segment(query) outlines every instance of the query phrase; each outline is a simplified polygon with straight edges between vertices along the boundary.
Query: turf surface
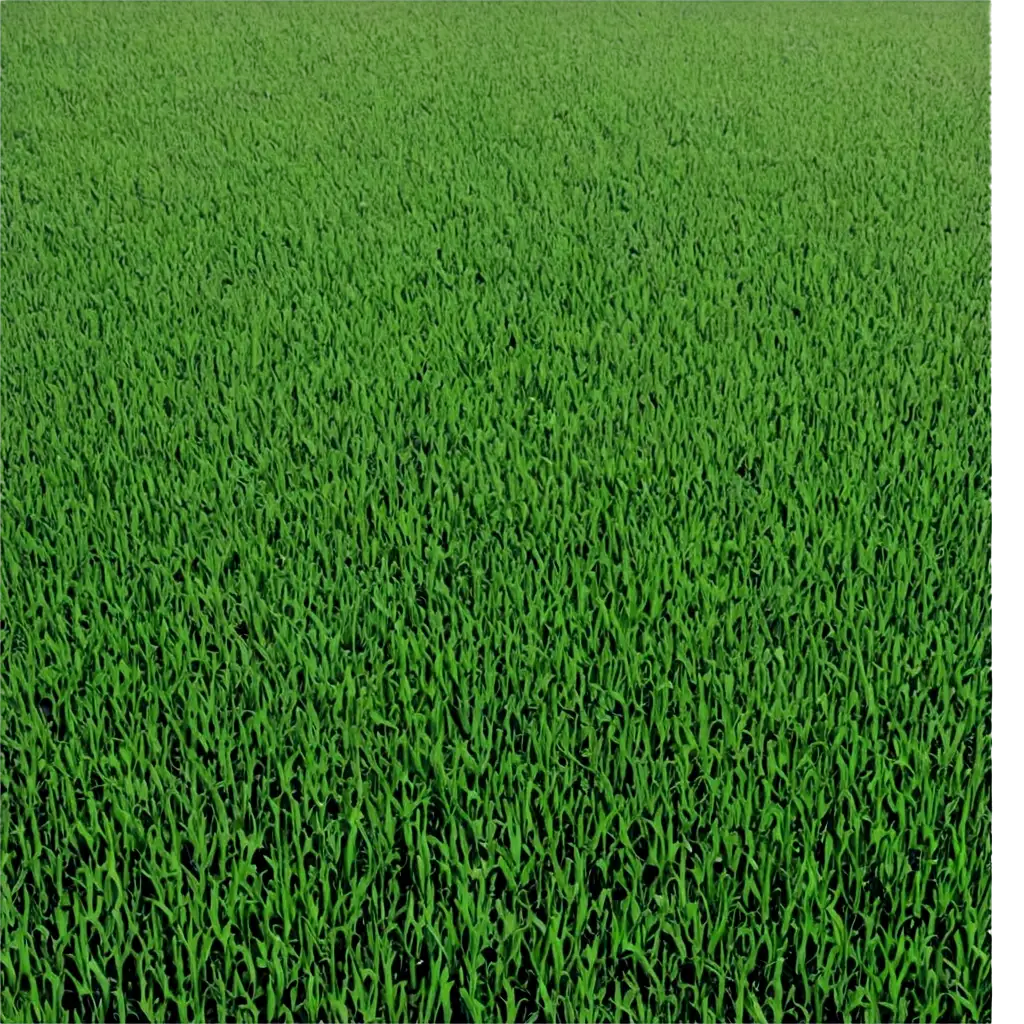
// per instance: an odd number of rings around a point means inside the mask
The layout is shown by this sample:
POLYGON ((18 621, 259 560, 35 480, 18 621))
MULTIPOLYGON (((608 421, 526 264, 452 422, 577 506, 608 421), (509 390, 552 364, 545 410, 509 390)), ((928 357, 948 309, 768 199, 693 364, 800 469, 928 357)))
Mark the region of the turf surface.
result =
POLYGON ((2 8, 2 864, 0 1017, 12 1020, 983 1020, 991 1017, 990 726, 989 34, 987 4, 5 4, 2 8))

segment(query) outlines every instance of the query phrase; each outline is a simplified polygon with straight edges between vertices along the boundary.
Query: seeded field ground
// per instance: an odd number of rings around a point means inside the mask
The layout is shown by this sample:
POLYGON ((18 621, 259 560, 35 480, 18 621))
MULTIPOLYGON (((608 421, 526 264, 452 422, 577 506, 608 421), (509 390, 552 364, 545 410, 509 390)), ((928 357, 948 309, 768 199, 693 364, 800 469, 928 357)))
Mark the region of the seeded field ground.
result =
POLYGON ((985 1021, 991 1014, 989 13, 987 4, 28 4, 2 4, 2 864, 0 1014, 5 1021, 833 1021, 985 1021))

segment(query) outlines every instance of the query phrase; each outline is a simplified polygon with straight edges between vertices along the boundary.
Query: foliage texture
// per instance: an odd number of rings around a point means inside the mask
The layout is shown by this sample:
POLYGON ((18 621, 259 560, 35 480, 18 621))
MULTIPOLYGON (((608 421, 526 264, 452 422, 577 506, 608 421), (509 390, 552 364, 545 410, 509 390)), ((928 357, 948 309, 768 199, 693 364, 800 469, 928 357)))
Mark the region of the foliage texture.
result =
POLYGON ((0 1012, 4 1020, 981 1020, 990 1017, 990 171, 987 4, 4 4, 2 32, 2 866, 0 1012))

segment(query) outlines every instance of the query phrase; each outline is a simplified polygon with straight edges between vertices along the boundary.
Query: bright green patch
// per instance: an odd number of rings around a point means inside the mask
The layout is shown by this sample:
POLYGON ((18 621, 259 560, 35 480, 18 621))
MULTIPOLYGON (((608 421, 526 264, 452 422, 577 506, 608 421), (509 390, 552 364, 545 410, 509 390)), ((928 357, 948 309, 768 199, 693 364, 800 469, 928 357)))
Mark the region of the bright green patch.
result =
POLYGON ((4 1020, 984 1020, 991 1015, 990 551, 988 6, 983 4, 372 4, 6 4, 2 8, 2 865, 0 1015, 4 1020))

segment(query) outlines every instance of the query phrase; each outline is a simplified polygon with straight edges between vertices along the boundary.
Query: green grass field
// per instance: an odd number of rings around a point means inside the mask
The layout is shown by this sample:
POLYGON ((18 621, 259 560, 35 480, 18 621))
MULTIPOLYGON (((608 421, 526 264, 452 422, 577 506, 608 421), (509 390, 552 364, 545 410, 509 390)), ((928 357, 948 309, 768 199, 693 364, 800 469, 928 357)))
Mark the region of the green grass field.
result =
POLYGON ((4 1021, 748 1021, 955 1021, 991 1019, 991 794, 989 5, 985 4, 29 4, 2 4, 2 863, 0 1015, 4 1021))

